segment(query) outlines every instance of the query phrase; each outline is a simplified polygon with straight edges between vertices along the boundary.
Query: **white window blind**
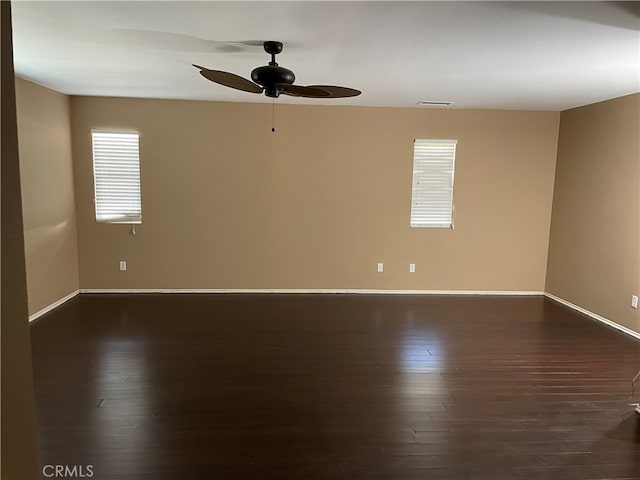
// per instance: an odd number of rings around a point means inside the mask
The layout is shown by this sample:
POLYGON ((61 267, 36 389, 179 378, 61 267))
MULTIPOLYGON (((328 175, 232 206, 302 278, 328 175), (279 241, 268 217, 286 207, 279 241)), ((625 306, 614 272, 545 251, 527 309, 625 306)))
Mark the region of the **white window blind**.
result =
POLYGON ((141 204, 140 173, 139 152, 139 136, 137 132, 102 131, 92 130, 95 203, 96 221, 101 222, 140 224, 142 219, 141 204))
POLYGON ((456 147, 457 141, 452 140, 415 139, 414 144, 412 199, 410 223, 411 227, 432 227, 453 228, 453 185, 456 147))

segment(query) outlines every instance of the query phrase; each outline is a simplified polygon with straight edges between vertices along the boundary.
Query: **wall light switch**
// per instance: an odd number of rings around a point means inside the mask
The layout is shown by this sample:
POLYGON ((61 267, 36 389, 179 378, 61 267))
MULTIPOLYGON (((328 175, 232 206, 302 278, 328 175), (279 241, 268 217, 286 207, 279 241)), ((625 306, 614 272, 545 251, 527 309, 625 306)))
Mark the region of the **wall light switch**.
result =
POLYGON ((126 261, 120 261, 119 264, 120 271, 125 271, 127 270, 127 266, 126 261))
POLYGON ((409 264, 409 271, 410 273, 414 273, 415 272, 415 268, 416 268, 414 263, 410 263, 412 264, 409 264))
POLYGON ((638 296, 634 295, 632 295, 632 297, 631 304, 632 308, 638 308, 638 296))
POLYGON ((379 273, 383 272, 384 267, 383 264, 384 263, 378 263, 377 266, 377 272, 379 273))

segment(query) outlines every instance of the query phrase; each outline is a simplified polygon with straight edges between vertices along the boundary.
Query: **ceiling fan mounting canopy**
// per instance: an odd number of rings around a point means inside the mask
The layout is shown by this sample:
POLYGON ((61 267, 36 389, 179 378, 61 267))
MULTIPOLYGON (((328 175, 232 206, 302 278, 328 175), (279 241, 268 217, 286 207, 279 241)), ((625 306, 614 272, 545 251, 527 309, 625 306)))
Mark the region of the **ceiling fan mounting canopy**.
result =
POLYGON ((275 55, 281 53, 283 49, 283 43, 278 41, 266 41, 263 43, 263 47, 266 52, 272 55, 275 55))
POLYGON ((326 85, 316 85, 310 86, 294 85, 295 75, 292 71, 278 65, 275 56, 283 51, 283 43, 276 41, 267 41, 262 44, 265 52, 271 55, 271 60, 268 65, 257 67, 252 70, 251 75, 252 81, 231 73, 215 70, 211 70, 201 66, 193 65, 200 70, 201 75, 211 81, 228 87, 252 93, 264 93, 268 97, 276 98, 281 94, 300 97, 315 98, 343 98, 360 95, 360 91, 352 88, 326 85))

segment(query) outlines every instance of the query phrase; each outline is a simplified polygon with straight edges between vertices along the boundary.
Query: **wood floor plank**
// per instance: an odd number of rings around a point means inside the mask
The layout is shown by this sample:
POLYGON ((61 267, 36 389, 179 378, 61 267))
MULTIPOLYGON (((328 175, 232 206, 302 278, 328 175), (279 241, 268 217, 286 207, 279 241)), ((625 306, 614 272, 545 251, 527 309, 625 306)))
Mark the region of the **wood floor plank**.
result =
POLYGON ((318 295, 134 295, 80 295, 31 325, 40 463, 44 465, 92 465, 94 480, 232 479, 492 479, 640 479, 640 418, 629 405, 630 381, 640 367, 640 342, 541 297, 318 295))

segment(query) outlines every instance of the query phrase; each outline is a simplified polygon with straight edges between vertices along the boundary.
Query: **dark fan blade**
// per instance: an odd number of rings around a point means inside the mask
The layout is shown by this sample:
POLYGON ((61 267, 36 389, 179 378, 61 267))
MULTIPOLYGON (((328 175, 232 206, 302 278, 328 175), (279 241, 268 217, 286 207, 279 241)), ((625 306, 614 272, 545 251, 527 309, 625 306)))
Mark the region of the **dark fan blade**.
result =
POLYGON ((194 64, 193 66, 200 69, 200 74, 207 79, 214 82, 228 87, 252 93, 262 93, 263 89, 258 85, 240 76, 230 73, 222 71, 212 70, 194 64))
POLYGON ((329 92, 324 90, 320 88, 316 88, 298 85, 279 83, 274 86, 283 94, 297 97, 318 98, 326 98, 332 96, 329 92))
POLYGON ((317 88, 326 91, 330 94, 330 98, 339 98, 352 97, 360 95, 361 91, 354 89, 346 87, 325 85, 311 85, 307 88, 317 88))

